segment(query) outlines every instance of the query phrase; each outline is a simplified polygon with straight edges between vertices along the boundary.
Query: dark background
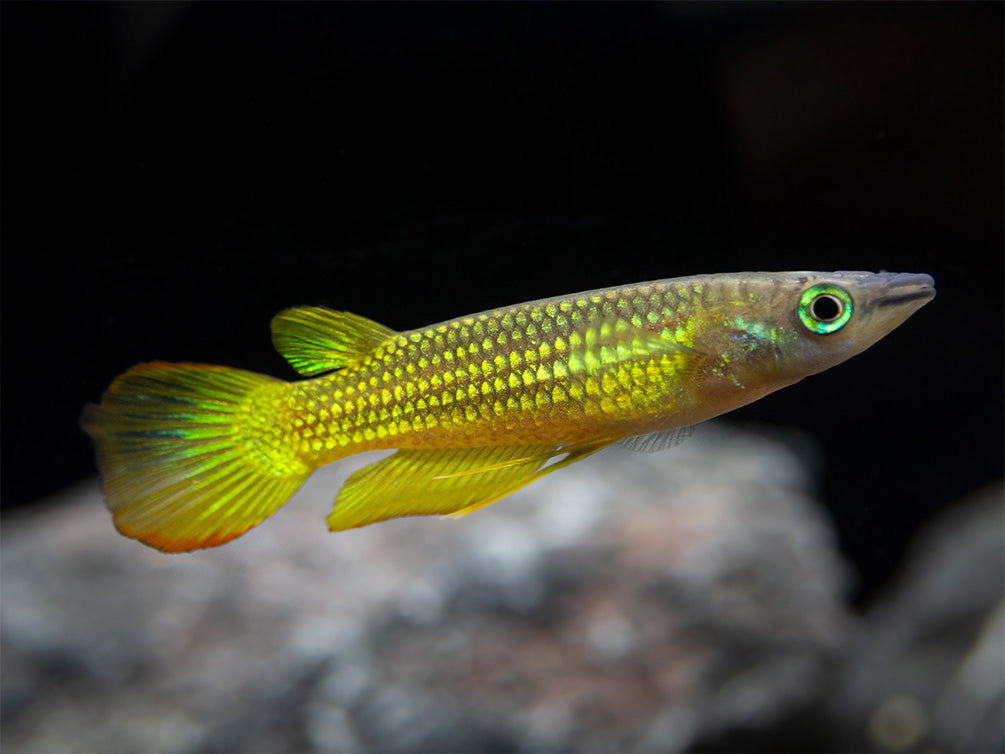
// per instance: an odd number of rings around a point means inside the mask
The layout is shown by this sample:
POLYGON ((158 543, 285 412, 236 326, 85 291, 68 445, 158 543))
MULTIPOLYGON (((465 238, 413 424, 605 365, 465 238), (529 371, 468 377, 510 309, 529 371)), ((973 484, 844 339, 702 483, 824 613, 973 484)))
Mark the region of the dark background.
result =
POLYGON ((269 318, 292 303, 329 304, 403 329, 546 295, 693 273, 769 269, 883 269, 934 274, 939 297, 887 340, 849 363, 733 414, 735 422, 798 426, 821 445, 821 497, 837 521, 842 549, 860 570, 860 599, 890 574, 914 530, 934 513, 1002 475, 1003 127, 1002 4, 469 4, 26 4, 2 4, 2 53, 3 507, 25 506, 94 473, 90 444, 75 423, 82 406, 132 363, 154 359, 220 363, 293 378, 269 343, 269 318))

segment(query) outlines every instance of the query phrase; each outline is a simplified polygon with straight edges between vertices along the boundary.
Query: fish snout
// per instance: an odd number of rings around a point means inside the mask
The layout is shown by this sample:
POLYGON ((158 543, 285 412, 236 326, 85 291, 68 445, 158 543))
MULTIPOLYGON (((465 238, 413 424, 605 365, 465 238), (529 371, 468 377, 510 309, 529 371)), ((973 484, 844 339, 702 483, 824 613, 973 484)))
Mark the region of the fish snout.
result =
POLYGON ((916 302, 916 309, 934 298, 936 294, 934 280, 930 275, 917 273, 881 273, 885 278, 882 282, 882 289, 874 304, 879 307, 895 306, 911 302, 916 302))

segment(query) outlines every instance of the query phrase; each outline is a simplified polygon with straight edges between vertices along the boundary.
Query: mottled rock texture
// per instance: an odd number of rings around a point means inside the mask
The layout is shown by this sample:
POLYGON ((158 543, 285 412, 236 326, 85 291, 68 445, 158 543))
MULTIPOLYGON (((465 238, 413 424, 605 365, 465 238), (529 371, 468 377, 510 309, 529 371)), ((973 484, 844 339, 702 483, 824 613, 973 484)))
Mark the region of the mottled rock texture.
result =
MULTIPOLYGON (((666 751, 715 748, 889 746, 889 739, 870 737, 870 721, 889 693, 913 688, 894 656, 914 664, 912 637, 892 628, 900 620, 916 625, 923 605, 953 592, 956 577, 935 568, 949 583, 935 583, 922 561, 904 576, 929 588, 907 586, 865 622, 845 607, 845 573, 827 517, 811 496, 804 437, 744 434, 711 425, 676 449, 648 456, 615 448, 542 480, 504 501, 460 520, 407 519, 329 535, 323 521, 340 481, 363 462, 356 458, 317 473, 289 505, 256 530, 222 549, 166 556, 114 533, 95 483, 82 486, 40 512, 4 521, 2 545, 2 745, 4 751, 666 751)), ((1001 595, 1000 583, 950 605, 962 622, 945 662, 957 661, 978 636, 967 633, 1001 595)), ((928 548, 957 557, 959 578, 971 578, 964 562, 975 549, 937 541, 928 548)), ((997 539, 980 529, 989 558, 1001 544, 1000 509, 997 539)))

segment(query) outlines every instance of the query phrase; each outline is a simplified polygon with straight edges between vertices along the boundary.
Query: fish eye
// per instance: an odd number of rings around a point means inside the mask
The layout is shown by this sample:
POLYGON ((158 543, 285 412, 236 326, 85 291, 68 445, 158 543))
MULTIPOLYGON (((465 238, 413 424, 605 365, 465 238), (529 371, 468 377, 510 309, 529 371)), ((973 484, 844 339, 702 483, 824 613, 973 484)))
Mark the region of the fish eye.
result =
POLYGON ((819 284, 808 289, 800 296, 798 311, 800 319, 805 327, 812 332, 819 334, 829 334, 840 330, 851 318, 853 307, 851 296, 844 289, 832 284, 819 284))

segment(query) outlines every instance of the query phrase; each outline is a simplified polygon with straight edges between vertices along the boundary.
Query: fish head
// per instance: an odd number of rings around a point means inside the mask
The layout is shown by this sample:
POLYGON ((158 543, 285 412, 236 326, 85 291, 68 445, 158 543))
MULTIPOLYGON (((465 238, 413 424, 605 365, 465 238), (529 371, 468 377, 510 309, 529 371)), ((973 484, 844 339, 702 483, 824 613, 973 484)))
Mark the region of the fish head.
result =
POLYGON ((841 271, 837 272, 806 272, 766 273, 750 276, 739 293, 724 301, 721 320, 725 325, 719 347, 726 358, 733 381, 746 387, 773 390, 830 368, 865 350, 895 329, 935 296, 934 280, 929 275, 904 273, 841 271))

